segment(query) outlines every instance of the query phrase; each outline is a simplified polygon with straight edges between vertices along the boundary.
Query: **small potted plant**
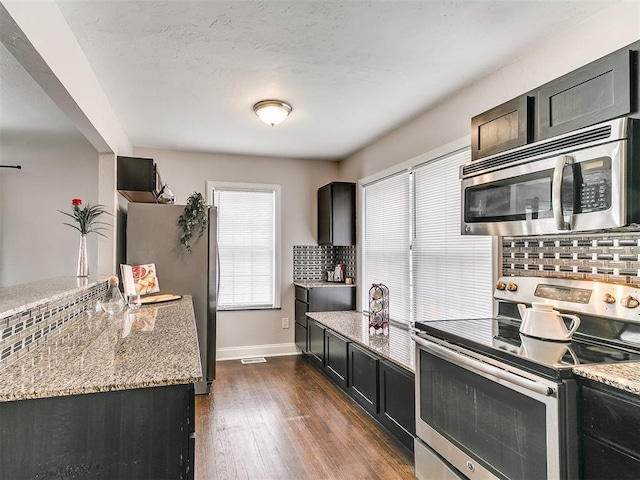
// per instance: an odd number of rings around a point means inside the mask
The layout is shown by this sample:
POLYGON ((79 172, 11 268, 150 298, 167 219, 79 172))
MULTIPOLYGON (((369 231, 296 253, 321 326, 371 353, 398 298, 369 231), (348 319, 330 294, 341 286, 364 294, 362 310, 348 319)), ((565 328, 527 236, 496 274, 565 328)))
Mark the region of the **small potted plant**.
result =
POLYGON ((183 212, 178 219, 178 224, 182 229, 182 234, 179 242, 186 247, 187 251, 192 253, 191 242, 194 235, 197 234, 197 238, 200 238, 206 230, 208 224, 207 211, 207 207, 202 194, 196 192, 189 196, 183 212))

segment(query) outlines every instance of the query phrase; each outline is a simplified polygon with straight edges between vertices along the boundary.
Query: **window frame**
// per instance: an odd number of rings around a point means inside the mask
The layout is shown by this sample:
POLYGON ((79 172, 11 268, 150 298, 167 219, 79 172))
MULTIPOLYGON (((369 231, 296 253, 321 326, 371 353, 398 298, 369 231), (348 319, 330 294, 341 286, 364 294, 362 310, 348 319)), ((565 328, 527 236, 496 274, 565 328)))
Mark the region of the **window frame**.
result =
MULTIPOLYGON (((468 135, 443 145, 437 148, 388 168, 359 180, 357 190, 358 212, 358 234, 360 239, 364 239, 366 230, 365 207, 364 203, 365 195, 364 191, 367 186, 407 171, 411 176, 411 184, 413 190, 414 171, 428 164, 458 153, 464 150, 470 150, 470 141, 468 135)), ((491 276, 490 280, 494 285, 497 278, 497 273, 501 267, 500 262, 499 237, 493 236, 491 240, 491 276)), ((368 295, 369 285, 359 285, 360 290, 357 296, 357 309, 368 314, 368 295)), ((358 279, 364 279, 365 266, 364 241, 360 241, 357 249, 358 279)), ((416 321, 415 312, 413 294, 413 259, 410 257, 410 270, 411 274, 410 283, 411 318, 408 324, 412 324, 416 321)), ((415 213, 415 209, 412 204, 410 225, 411 235, 411 243, 413 242, 415 213)), ((492 300, 492 316, 496 315, 496 302, 492 300)), ((412 191, 411 193, 411 202, 415 201, 412 191)), ((411 248, 407 254, 411 255, 411 248)))
MULTIPOLYGON (((208 180, 206 183, 206 204, 214 207, 214 190, 239 191, 247 192, 254 191, 271 191, 274 195, 274 225, 273 276, 273 305, 269 307, 261 306, 254 307, 243 305, 227 306, 223 308, 219 308, 220 311, 265 310, 277 310, 281 308, 281 300, 282 258, 281 252, 282 248, 281 233, 281 185, 277 184, 268 184, 241 182, 231 182, 208 180)), ((220 277, 220 273, 218 270, 218 284, 220 277)), ((216 215, 216 222, 220 218, 216 215)))

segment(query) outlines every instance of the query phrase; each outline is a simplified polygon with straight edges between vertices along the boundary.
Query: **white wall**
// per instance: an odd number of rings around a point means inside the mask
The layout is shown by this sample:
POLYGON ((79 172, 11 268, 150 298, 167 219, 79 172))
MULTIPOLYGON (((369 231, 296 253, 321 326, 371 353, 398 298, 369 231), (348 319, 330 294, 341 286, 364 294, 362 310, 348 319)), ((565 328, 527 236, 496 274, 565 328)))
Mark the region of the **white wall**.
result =
POLYGON ((469 136, 471 117, 524 93, 628 44, 640 39, 640 2, 627 0, 595 16, 574 28, 547 39, 529 50, 507 65, 485 78, 474 83, 438 105, 341 162, 340 177, 346 181, 358 180, 437 148, 452 141, 469 136))
POLYGON ((294 337, 293 245, 317 245, 316 232, 317 188, 337 179, 338 167, 336 162, 254 157, 135 148, 133 155, 155 159, 163 179, 168 182, 176 197, 176 203, 184 204, 190 194, 196 191, 206 196, 205 185, 206 180, 277 184, 281 185, 282 251, 282 273, 281 310, 244 311, 236 312, 220 312, 218 316, 217 333, 218 359, 295 352, 294 337), (282 317, 290 318, 290 329, 282 329, 282 317))
MULTIPOLYGON (((62 223, 68 220, 58 210, 71 212, 71 198, 81 198, 84 202, 97 203, 98 181, 98 154, 94 147, 80 135, 71 137, 39 135, 35 136, 13 135, 3 135, 0 139, 0 164, 22 165, 22 170, 0 169, 0 287, 14 285, 57 276, 75 276, 80 233, 62 223)), ((97 235, 93 234, 87 236, 90 271, 97 274, 97 235)))

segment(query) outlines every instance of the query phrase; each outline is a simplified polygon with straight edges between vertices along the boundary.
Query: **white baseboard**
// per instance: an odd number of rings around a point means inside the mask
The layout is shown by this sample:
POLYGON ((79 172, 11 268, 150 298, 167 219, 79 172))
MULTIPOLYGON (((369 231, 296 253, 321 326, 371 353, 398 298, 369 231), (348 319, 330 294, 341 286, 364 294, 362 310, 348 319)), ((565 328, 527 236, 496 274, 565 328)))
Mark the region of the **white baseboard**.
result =
POLYGON ((301 353, 296 347, 295 343, 290 343, 286 344, 257 345, 247 346, 216 348, 216 361, 233 360, 244 358, 259 357, 270 357, 292 355, 297 355, 301 353))

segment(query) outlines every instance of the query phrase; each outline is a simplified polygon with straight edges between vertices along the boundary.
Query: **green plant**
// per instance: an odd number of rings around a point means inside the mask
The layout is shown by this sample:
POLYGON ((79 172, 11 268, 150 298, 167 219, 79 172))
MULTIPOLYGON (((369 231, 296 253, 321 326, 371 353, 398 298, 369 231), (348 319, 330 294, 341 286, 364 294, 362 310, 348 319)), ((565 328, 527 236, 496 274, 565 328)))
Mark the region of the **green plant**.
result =
POLYGON ((207 216, 207 208, 202 194, 196 192, 189 196, 183 212, 178 219, 178 224, 182 229, 182 234, 180 239, 180 243, 185 246, 187 250, 191 253, 191 241, 196 232, 199 238, 203 235, 206 230, 208 221, 207 216))
POLYGON ((84 235, 94 232, 95 233, 106 238, 99 230, 105 230, 105 227, 95 225, 109 225, 109 223, 97 221, 98 217, 103 214, 112 215, 106 211, 104 205, 96 205, 92 206, 88 203, 86 207, 82 208, 82 199, 72 199, 72 214, 58 210, 61 213, 75 220, 78 224, 62 223, 77 230, 84 235))

